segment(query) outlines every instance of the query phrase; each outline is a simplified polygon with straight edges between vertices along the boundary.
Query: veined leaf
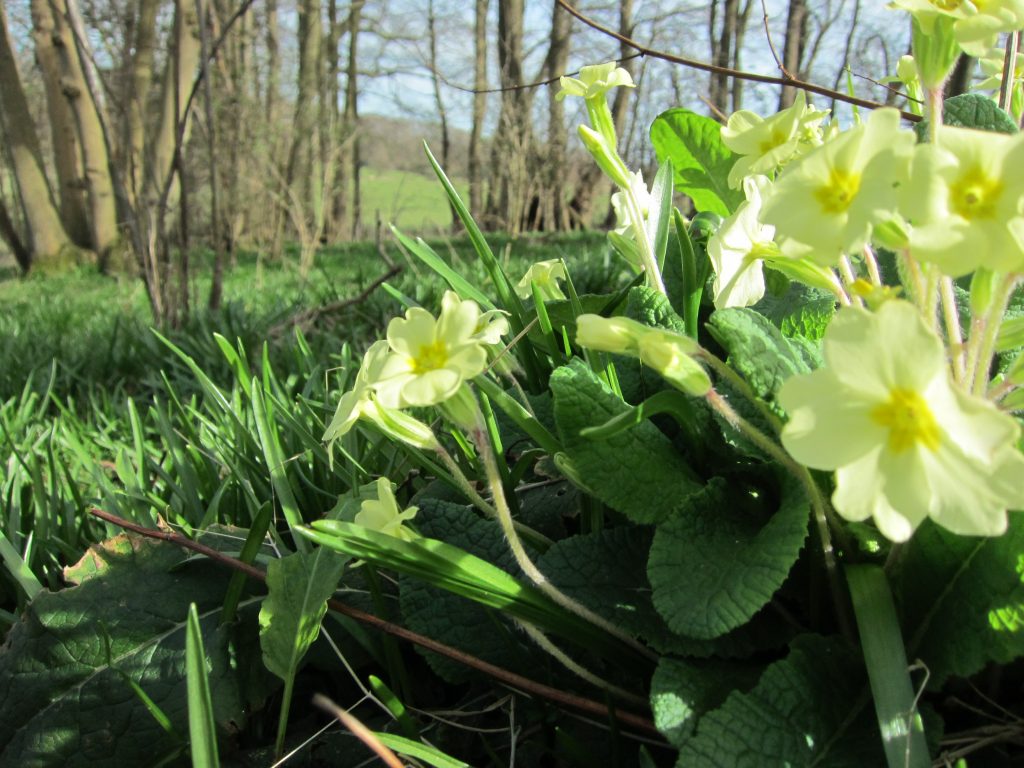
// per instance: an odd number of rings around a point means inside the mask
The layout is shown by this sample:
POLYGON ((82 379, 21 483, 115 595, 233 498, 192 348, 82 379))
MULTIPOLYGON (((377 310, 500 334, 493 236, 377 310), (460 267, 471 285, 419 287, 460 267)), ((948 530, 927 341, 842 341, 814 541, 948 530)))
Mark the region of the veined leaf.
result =
MULTIPOLYGON (((218 728, 234 731, 244 723, 237 671, 232 666, 229 650, 230 629, 218 627, 228 573, 206 562, 184 562, 184 552, 171 545, 122 534, 91 549, 76 566, 66 568, 66 578, 78 585, 56 593, 42 592, 10 632, 0 660, 0 765, 128 768, 154 765, 160 758, 179 753, 182 745, 155 719, 122 678, 122 674, 136 682, 167 717, 178 734, 189 731, 186 673, 186 620, 190 603, 197 603, 200 633, 210 662, 209 676, 214 715, 218 728), (99 640, 99 626, 105 626, 110 644, 99 640)), ((260 599, 251 597, 243 606, 260 599)))
POLYGON ((583 436, 581 432, 588 427, 599 426, 622 414, 631 412, 632 408, 611 392, 581 360, 575 359, 554 372, 550 380, 555 403, 555 416, 564 449, 580 478, 594 495, 635 522, 652 523, 666 518, 675 506, 702 487, 695 474, 663 434, 652 423, 644 421, 606 440, 596 441, 583 436))
POLYGON ((728 187, 728 175, 737 156, 722 143, 720 136, 721 125, 717 121, 682 108, 662 112, 651 126, 651 138, 659 163, 670 160, 675 171, 675 185, 677 190, 691 197, 698 212, 711 211, 727 217, 744 199, 742 191, 728 187))
POLYGON ((759 611, 782 585, 796 561, 807 534, 809 507, 801 488, 787 476, 780 477, 778 509, 764 519, 766 488, 741 488, 720 478, 710 481, 703 492, 690 498, 671 518, 658 526, 648 563, 648 574, 653 590, 653 602, 672 630, 687 637, 714 639, 744 624, 759 611))

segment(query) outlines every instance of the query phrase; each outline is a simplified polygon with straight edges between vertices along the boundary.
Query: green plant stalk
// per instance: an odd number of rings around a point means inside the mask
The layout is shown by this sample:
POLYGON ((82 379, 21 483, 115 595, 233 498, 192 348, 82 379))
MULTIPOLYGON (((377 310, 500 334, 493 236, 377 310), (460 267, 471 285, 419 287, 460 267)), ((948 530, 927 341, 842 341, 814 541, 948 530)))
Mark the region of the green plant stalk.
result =
MULTIPOLYGON (((273 505, 268 503, 264 505, 254 520, 239 555, 239 559, 248 564, 252 564, 258 554, 270 525, 273 513, 273 505)), ((226 624, 233 622, 237 613, 237 607, 246 582, 246 575, 237 570, 232 576, 225 595, 222 614, 221 623, 226 624)))
POLYGON ((696 356, 708 363, 714 372, 729 382, 736 390, 740 394, 752 404, 777 433, 781 432, 783 424, 779 418, 756 394, 745 380, 722 360, 706 349, 700 348, 696 356))
POLYGON ((954 379, 963 386, 966 373, 965 354, 964 342, 961 331, 959 314, 956 304, 952 278, 941 276, 939 284, 942 310, 948 343, 952 359, 954 379))
POLYGON ((547 637, 541 630, 528 622, 520 621, 516 624, 529 636, 534 643, 572 673, 594 686, 604 691, 632 704, 642 707, 648 706, 648 700, 605 680, 576 662, 547 637))
POLYGON ((921 720, 917 710, 917 701, 909 674, 905 648, 890 589, 883 569, 876 565, 851 565, 845 569, 855 614, 884 748, 889 768, 929 768, 931 762, 921 720))
POLYGON ((491 489, 498 514, 498 520, 513 556, 522 571, 539 590, 556 604, 604 631, 647 658, 657 658, 652 652, 619 628, 570 597, 553 585, 531 560, 515 529, 510 508, 506 500, 496 457, 488 438, 480 415, 480 425, 472 434, 482 458, 487 481, 491 489))
MULTIPOLYGON (((989 384, 988 374, 995 352, 999 329, 1007 307, 1020 278, 1016 273, 1004 276, 988 309, 980 321, 981 327, 980 340, 977 347, 977 354, 972 367, 969 348, 967 373, 970 389, 976 396, 983 396, 989 384)), ((975 328, 972 329, 971 345, 975 340, 975 328)))
POLYGON ((847 610, 847 604, 841 584, 827 511, 827 506, 819 488, 807 468, 792 459, 783 448, 735 411, 719 393, 712 388, 705 397, 710 407, 722 416, 727 422, 790 472, 802 485, 808 497, 822 545, 830 588, 840 628, 846 638, 853 637, 852 626, 847 610))
POLYGON ((684 295, 682 312, 686 334, 690 337, 696 339, 698 335, 698 323, 700 306, 704 285, 698 278, 696 252, 684 219, 678 209, 673 209, 672 215, 681 261, 681 270, 684 295))
POLYGON ((24 592, 29 601, 33 600, 43 589, 43 587, 27 564, 7 538, 0 530, 0 555, 8 571, 24 592))
POLYGON ((638 245, 641 260, 648 285, 663 295, 667 294, 654 249, 646 228, 646 221, 632 187, 619 187, 627 204, 627 210, 638 245))

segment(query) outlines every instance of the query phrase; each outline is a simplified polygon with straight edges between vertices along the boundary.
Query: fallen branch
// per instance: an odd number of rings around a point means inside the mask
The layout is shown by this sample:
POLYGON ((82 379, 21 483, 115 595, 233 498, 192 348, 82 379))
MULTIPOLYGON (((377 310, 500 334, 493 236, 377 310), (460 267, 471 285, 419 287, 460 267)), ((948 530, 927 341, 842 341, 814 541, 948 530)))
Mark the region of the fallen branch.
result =
MULTIPOLYGON (((469 654, 331 598, 328 602, 329 609, 393 636, 407 641, 483 673, 516 690, 592 716, 614 719, 617 723, 648 735, 661 736, 653 723, 642 716, 610 708, 602 703, 582 697, 542 684, 490 663, 469 654)), ((90 514, 121 528, 148 538, 165 541, 201 554, 261 582, 265 582, 266 574, 262 570, 210 547, 173 532, 147 528, 97 508, 91 508, 90 514)))

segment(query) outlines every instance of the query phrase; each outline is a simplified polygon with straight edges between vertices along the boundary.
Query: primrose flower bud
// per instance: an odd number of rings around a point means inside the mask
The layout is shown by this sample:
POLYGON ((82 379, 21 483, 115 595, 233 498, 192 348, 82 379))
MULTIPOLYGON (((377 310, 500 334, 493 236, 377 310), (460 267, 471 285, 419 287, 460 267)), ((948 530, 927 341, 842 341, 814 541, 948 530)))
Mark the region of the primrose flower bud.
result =
POLYGON ((689 337, 666 330, 650 327, 631 319, 622 317, 606 318, 591 314, 584 314, 577 318, 577 342, 581 347, 639 358, 641 362, 656 371, 677 388, 694 396, 702 396, 710 390, 710 380, 704 370, 691 356, 700 350, 697 342, 689 337))
POLYGON ((630 183, 630 173, 618 155, 614 145, 610 145, 604 135, 585 125, 580 125, 577 129, 579 136, 585 147, 605 174, 617 185, 621 187, 628 187, 630 183))
POLYGON ((557 284, 557 280, 563 280, 567 277, 564 265, 560 259, 535 262, 516 286, 516 293, 522 298, 530 298, 533 294, 533 285, 535 284, 542 299, 546 301, 565 300, 566 296, 557 284))

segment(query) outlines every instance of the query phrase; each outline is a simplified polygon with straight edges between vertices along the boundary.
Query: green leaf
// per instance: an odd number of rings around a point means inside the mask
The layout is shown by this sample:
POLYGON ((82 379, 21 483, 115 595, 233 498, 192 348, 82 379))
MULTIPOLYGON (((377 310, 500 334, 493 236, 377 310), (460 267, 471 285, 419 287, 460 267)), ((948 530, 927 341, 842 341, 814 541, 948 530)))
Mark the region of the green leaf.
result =
POLYGON ((791 635, 773 612, 763 611, 750 622, 737 630, 713 641, 683 637, 672 632, 654 606, 646 568, 654 532, 650 526, 621 526, 558 541, 537 560, 538 567, 562 591, 661 653, 672 653, 698 658, 717 656, 730 659, 746 657, 755 651, 782 648, 791 635))
POLYGON ((261 645, 266 668, 285 681, 293 678, 303 657, 318 635, 321 621, 327 609, 326 602, 336 589, 346 562, 345 558, 332 551, 321 548, 309 553, 297 553, 270 561, 267 570, 268 594, 261 607, 259 616, 261 645))
POLYGON ((214 715, 206 662, 206 655, 196 605, 192 602, 188 612, 186 638, 186 657, 190 748, 192 764, 194 768, 218 768, 219 762, 214 715))
POLYGON ((862 693, 867 682, 857 654, 839 641, 812 635, 804 635, 794 640, 788 657, 768 666, 752 691, 731 693, 722 706, 701 718, 696 735, 682 747, 677 765, 681 768, 726 768, 768 766, 817 766, 821 768, 858 768, 885 765, 879 732, 862 693))
POLYGON ((691 637, 711 640, 746 623, 760 609, 767 604, 782 585, 798 557, 806 537, 809 511, 805 496, 795 481, 784 475, 778 481, 778 490, 714 478, 699 495, 690 498, 673 517, 658 527, 651 550, 648 571, 655 606, 673 631, 691 637), (776 493, 778 501, 768 501, 776 493))
MULTIPOLYGON (((969 128, 1008 134, 1018 133, 1018 128, 1012 117, 999 107, 990 97, 975 93, 973 94, 962 94, 946 99, 943 104, 943 121, 945 125, 969 128)), ((914 126, 920 141, 928 140, 928 120, 922 120, 914 126)))
POLYGON ((463 299, 476 301, 485 310, 491 310, 496 307, 491 300, 457 272, 421 238, 414 240, 401 233, 395 226, 391 225, 392 232, 404 247, 438 275, 463 299))
POLYGON ((604 424, 611 419, 630 411, 631 407, 611 392, 581 360, 575 359, 554 372, 550 379, 555 405, 555 416, 564 449, 588 491, 635 522, 652 523, 666 518, 674 507, 701 488, 701 483, 670 442, 653 424, 645 421, 607 440, 595 441, 581 435, 583 429, 604 424))
POLYGON ((435 768, 470 768, 469 764, 450 756, 427 744, 385 732, 375 732, 376 736, 384 745, 397 753, 409 756, 435 768))
MULTIPOLYGON (((238 675, 230 655, 231 629, 218 627, 228 573, 208 561, 185 561, 183 550, 169 544, 122 535, 91 548, 79 563, 65 570, 67 580, 78 585, 55 593, 43 592, 30 604, 20 622, 11 629, 0 660, 0 765, 128 768, 153 765, 180 752, 183 745, 152 717, 145 704, 122 679, 122 674, 137 683, 180 734, 188 731, 186 651, 186 618, 190 603, 196 602, 203 643, 209 658, 209 679, 215 719, 219 730, 235 732, 245 724, 244 710, 240 699, 238 675), (104 627, 110 643, 100 642, 100 627, 104 627)), ((249 598, 242 606, 252 605, 259 598, 249 598)))
POLYGON ((793 280, 781 295, 768 294, 753 308, 766 317, 789 338, 797 337, 816 342, 821 339, 836 310, 834 297, 826 292, 810 287, 793 280))
POLYGON ((686 331, 684 320, 675 311, 665 295, 647 286, 638 286, 629 291, 625 315, 630 318, 652 327, 661 328, 685 335, 686 331))
POLYGON ((681 747, 695 732, 698 721, 705 713, 722 705, 733 690, 748 691, 754 686, 762 669, 754 664, 717 661, 683 661, 663 656, 651 682, 650 699, 655 725, 674 746, 681 747))
POLYGON ((662 113, 653 123, 651 129, 651 141, 660 164, 670 160, 675 170, 675 188, 691 198, 697 211, 711 211, 727 217, 744 199, 742 191, 730 189, 727 183, 729 172, 737 156, 722 143, 720 136, 721 125, 717 121, 682 108, 677 108, 662 113))
MULTIPOLYGON (((412 630, 466 651, 487 661, 522 672, 535 669, 540 660, 535 650, 502 614, 452 593, 431 586, 416 578, 404 576, 400 579, 400 604, 405 624, 412 630)), ((518 574, 518 569, 498 526, 495 522, 481 518, 466 507, 432 499, 423 499, 416 525, 423 535, 443 541, 480 558, 510 574, 518 574)), ((465 666, 427 651, 420 651, 435 672, 449 683, 463 683, 472 678, 472 671, 465 666)))
POLYGON ((794 374, 806 373, 811 370, 806 354, 799 344, 786 338, 767 318, 748 308, 729 308, 715 311, 707 324, 708 332, 729 352, 728 362, 750 385, 758 396, 770 402, 785 380, 794 374))
POLYGON ((922 524, 907 546, 898 581, 906 631, 908 658, 920 658, 930 671, 929 688, 939 688, 950 675, 966 677, 981 671, 989 662, 1007 663, 1024 655, 1024 518, 1018 513, 1010 513, 1008 531, 1000 537, 982 538, 958 536, 928 521, 922 524))

